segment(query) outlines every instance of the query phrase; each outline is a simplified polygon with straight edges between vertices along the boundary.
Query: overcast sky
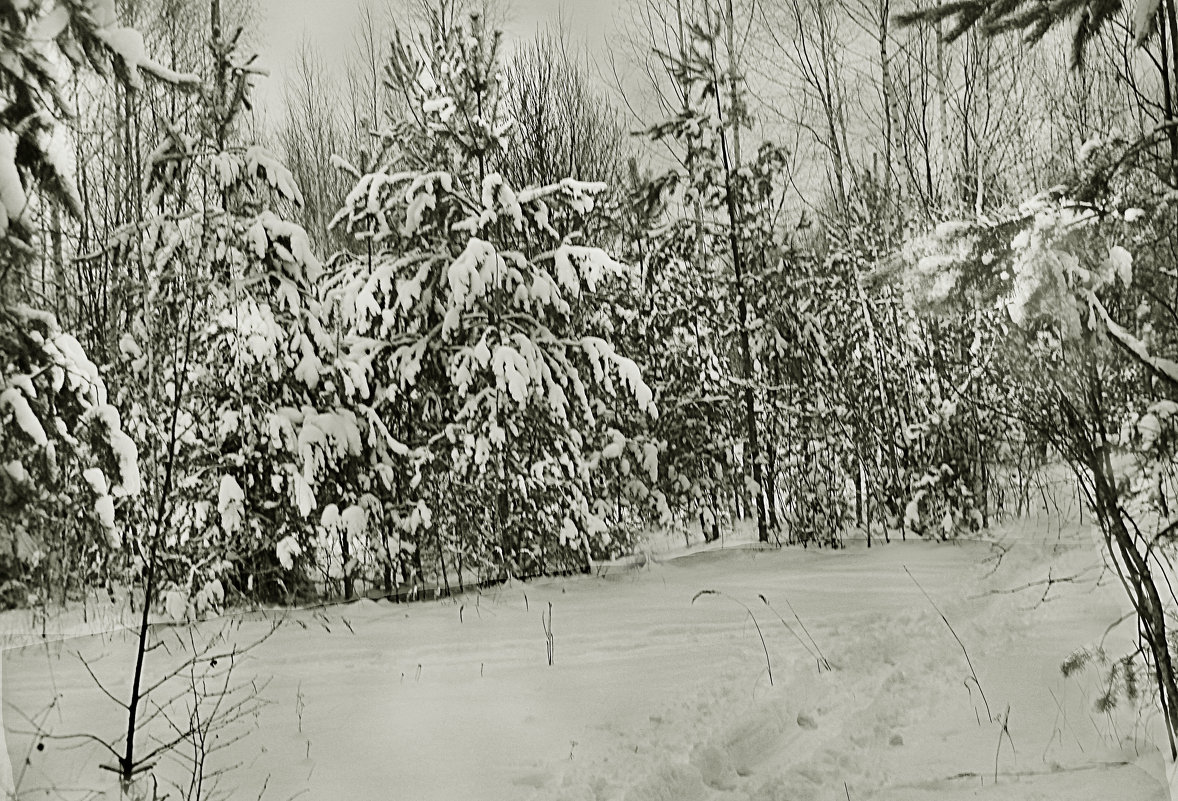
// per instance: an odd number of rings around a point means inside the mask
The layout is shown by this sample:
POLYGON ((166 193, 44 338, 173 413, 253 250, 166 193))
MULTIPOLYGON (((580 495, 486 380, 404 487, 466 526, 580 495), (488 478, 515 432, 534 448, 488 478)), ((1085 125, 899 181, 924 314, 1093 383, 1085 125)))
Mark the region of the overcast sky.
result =
MULTIPOLYGON (((343 53, 352 46, 353 36, 359 27, 360 10, 365 4, 380 12, 387 6, 393 10, 409 5, 405 0, 258 0, 260 15, 259 56, 271 71, 271 77, 258 86, 258 99, 273 112, 274 99, 281 98, 287 69, 292 63, 304 36, 321 53, 328 64, 340 62, 343 53)), ((562 20, 572 34, 594 50, 601 51, 615 26, 619 8, 624 6, 624 0, 508 0, 505 32, 509 40, 529 37, 536 31, 562 20)))

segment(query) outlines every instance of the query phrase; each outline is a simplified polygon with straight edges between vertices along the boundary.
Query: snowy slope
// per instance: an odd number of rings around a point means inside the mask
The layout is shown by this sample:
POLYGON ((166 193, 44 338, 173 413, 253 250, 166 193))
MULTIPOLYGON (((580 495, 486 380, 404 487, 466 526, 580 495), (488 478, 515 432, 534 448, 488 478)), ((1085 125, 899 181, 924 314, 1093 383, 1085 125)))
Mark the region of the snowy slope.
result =
MULTIPOLYGON (((248 738, 234 748, 233 797, 254 798, 267 778, 266 799, 538 799, 655 801, 659 799, 855 799, 1166 799, 1160 717, 1124 704, 1107 714, 1093 711, 1102 677, 1091 669, 1064 679, 1058 665, 1077 647, 1095 644, 1126 608, 1114 577, 1103 570, 1088 527, 1026 520, 995 533, 993 541, 942 545, 916 541, 866 549, 860 540, 844 551, 760 550, 744 545, 657 557, 645 567, 595 577, 534 582, 441 602, 406 606, 366 601, 318 615, 301 612, 241 666, 238 676, 272 676, 265 708, 248 738), (973 682, 961 648, 904 567, 938 604, 969 651, 986 702, 973 682), (820 672, 787 600, 835 670, 820 672), (541 615, 552 609, 554 664, 549 666, 541 615), (733 598, 752 608, 774 672, 770 686, 764 648, 749 614, 733 598), (801 637, 796 638, 758 596, 763 595, 801 637), (691 601, 704 588, 724 593, 691 601)), ((98 674, 118 678, 130 663, 130 639, 109 635, 7 652, 5 670, 9 747, 23 788, 105 788, 115 798, 110 774, 96 769, 97 754, 56 739, 35 751, 16 710, 33 717, 58 693, 45 725, 57 733, 119 731, 112 704, 96 691, 72 651, 98 658, 98 674)), ((1105 646, 1114 657, 1129 651, 1131 624, 1111 632, 1105 646)), ((237 635, 244 641, 263 624, 245 623, 237 635)))

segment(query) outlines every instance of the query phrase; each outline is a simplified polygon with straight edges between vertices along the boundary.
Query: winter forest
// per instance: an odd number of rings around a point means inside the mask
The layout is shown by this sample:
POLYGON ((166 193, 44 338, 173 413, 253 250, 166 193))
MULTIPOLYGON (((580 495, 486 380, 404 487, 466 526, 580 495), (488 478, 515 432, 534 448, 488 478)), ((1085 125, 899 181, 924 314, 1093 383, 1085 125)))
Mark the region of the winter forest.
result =
POLYGON ((551 799, 555 801, 928 801, 948 799, 1170 799, 1178 770, 1178 1, 1168 0, 613 0, 596 8, 598 36, 559 16, 538 24, 503 0, 426 0, 346 5, 353 30, 345 46, 292 45, 286 64, 266 63, 267 16, 255 0, 0 0, 0 796, 12 799, 551 799))

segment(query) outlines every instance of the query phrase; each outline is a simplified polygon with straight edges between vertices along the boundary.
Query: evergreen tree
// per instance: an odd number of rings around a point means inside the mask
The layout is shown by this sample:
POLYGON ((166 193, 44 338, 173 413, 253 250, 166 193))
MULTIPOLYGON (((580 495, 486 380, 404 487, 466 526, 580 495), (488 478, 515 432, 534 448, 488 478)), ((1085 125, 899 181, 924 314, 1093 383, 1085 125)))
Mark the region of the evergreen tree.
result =
POLYGON ((635 363, 587 326, 599 286, 628 270, 599 248, 581 243, 576 232, 605 186, 568 179, 541 187, 511 187, 493 167, 515 131, 503 114, 498 37, 478 15, 458 22, 445 6, 433 13, 428 32, 415 44, 398 37, 387 70, 388 82, 406 95, 418 122, 382 134, 386 147, 374 170, 360 175, 336 221, 355 234, 362 250, 339 268, 336 294, 355 350, 365 365, 372 417, 388 433, 371 468, 386 484, 389 554, 403 575, 428 570, 444 582, 468 569, 494 576, 587 567, 593 557, 609 551, 605 525, 593 507, 593 443, 601 434, 599 422, 617 394, 631 393, 642 409, 654 414, 653 398, 635 363))

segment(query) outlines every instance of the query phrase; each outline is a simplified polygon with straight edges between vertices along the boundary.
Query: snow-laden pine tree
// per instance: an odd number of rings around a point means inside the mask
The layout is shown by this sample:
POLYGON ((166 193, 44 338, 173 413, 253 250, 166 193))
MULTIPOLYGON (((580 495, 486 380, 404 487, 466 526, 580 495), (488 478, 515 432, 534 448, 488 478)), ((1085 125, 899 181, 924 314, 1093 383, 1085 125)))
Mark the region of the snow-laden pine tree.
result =
POLYGON ((213 2, 210 71, 200 83, 199 124, 186 130, 167 123, 145 164, 143 218, 124 227, 106 244, 107 256, 131 282, 139 305, 118 345, 119 406, 144 455, 148 502, 128 511, 129 545, 136 560, 146 567, 148 598, 163 597, 167 612, 179 620, 221 605, 227 593, 250 597, 290 598, 297 582, 311 578, 312 559, 295 560, 319 541, 318 519, 311 514, 327 497, 343 463, 361 452, 360 428, 354 415, 336 402, 347 380, 335 372, 337 335, 326 327, 317 287, 322 271, 304 230, 282 214, 303 201, 289 171, 268 148, 245 141, 238 125, 259 67, 237 47, 241 32, 221 29, 218 4, 213 2))
MULTIPOLYGON (((386 555, 403 577, 426 570, 445 582, 458 582, 463 571, 492 576, 581 568, 605 548, 604 522, 593 510, 593 463, 587 456, 600 414, 620 396, 629 394, 644 411, 654 414, 653 398, 636 365, 603 337, 589 335, 577 323, 582 309, 593 307, 597 285, 626 269, 600 248, 581 241, 576 230, 605 186, 566 179, 548 186, 511 187, 495 168, 514 127, 502 112, 498 37, 477 15, 459 22, 443 7, 417 43, 397 37, 387 69, 388 82, 402 94, 407 120, 380 133, 383 150, 373 170, 361 175, 334 222, 355 234, 359 252, 345 260, 333 281, 354 358, 365 364, 372 423, 386 435, 370 469, 381 478, 386 555)), ((643 468, 657 471, 656 453, 643 468)))

